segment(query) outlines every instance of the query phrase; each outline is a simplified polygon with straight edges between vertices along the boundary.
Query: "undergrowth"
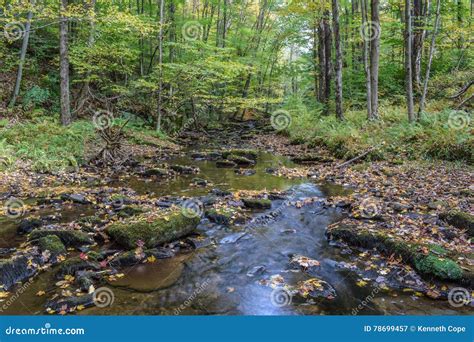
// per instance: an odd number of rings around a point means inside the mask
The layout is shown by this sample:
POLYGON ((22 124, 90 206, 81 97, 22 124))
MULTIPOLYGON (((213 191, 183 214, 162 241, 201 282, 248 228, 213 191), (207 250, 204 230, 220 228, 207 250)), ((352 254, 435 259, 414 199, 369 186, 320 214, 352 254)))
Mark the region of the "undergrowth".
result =
POLYGON ((380 106, 380 120, 368 122, 366 118, 366 112, 362 110, 345 111, 345 121, 339 122, 333 115, 329 116, 322 115, 320 110, 308 110, 305 106, 288 103, 287 108, 291 115, 292 119, 287 131, 292 141, 299 143, 307 143, 311 146, 324 146, 338 158, 349 159, 355 157, 368 150, 376 148, 366 156, 368 160, 392 159, 435 159, 451 161, 461 161, 472 164, 473 160, 474 141, 472 135, 472 119, 469 113, 460 111, 446 110, 431 114, 425 114, 420 121, 413 124, 408 122, 404 108, 392 106, 380 106))

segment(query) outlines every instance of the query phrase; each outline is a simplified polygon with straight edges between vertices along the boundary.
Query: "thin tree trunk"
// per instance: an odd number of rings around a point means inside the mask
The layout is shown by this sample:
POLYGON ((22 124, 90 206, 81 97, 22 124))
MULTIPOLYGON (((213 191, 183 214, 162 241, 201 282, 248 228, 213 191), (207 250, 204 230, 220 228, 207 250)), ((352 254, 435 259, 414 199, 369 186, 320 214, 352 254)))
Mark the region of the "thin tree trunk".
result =
MULTIPOLYGON (((363 52, 364 66, 366 78, 366 87, 367 109, 367 115, 369 120, 375 119, 372 114, 371 95, 371 79, 370 75, 369 54, 369 41, 363 36, 363 52)), ((367 27, 367 4, 366 0, 361 0, 362 26, 363 27, 367 27)))
POLYGON ((380 46, 380 29, 379 6, 379 0, 371 0, 371 18, 372 24, 377 31, 371 43, 370 48, 370 72, 371 94, 371 112, 372 118, 377 119, 378 117, 378 88, 379 68, 380 46))
POLYGON ((424 110, 425 103, 426 99, 427 89, 430 75, 430 71, 434 52, 436 37, 439 25, 440 17, 440 4, 441 0, 437 0, 436 10, 436 14, 434 26, 431 39, 430 47, 424 82, 419 108, 418 114, 418 118, 420 118, 424 110))
POLYGON ((158 58, 158 62, 159 72, 158 73, 159 81, 157 99, 157 115, 156 130, 159 131, 161 130, 161 124, 162 115, 161 113, 162 109, 162 105, 163 75, 162 68, 163 54, 163 50, 162 46, 163 38, 163 34, 164 12, 164 0, 160 0, 160 11, 159 24, 160 24, 158 40, 158 51, 159 55, 158 58))
POLYGON ((64 13, 67 9, 68 5, 68 0, 61 0, 61 5, 60 9, 61 13, 60 30, 60 95, 61 117, 61 121, 62 125, 66 126, 70 124, 72 120, 71 116, 70 107, 69 76, 69 67, 68 44, 68 20, 64 13))
POLYGON ((30 33, 31 26, 31 22, 33 15, 32 11, 29 11, 27 15, 27 21, 25 25, 25 30, 22 43, 22 48, 21 48, 19 64, 17 74, 14 91, 10 102, 8 107, 13 107, 15 104, 20 91, 21 82, 22 82, 23 69, 26 57, 27 52, 30 33))
POLYGON ((336 110, 336 117, 340 120, 344 119, 343 111, 342 96, 343 95, 342 88, 342 53, 340 33, 339 23, 339 19, 338 0, 332 0, 333 26, 334 37, 335 43, 336 56, 335 69, 335 88, 336 110))
POLYGON ((405 69, 406 75, 406 95, 408 116, 409 122, 415 122, 414 108, 413 95, 412 62, 412 37, 411 14, 411 0, 405 0, 405 7, 406 45, 405 69))

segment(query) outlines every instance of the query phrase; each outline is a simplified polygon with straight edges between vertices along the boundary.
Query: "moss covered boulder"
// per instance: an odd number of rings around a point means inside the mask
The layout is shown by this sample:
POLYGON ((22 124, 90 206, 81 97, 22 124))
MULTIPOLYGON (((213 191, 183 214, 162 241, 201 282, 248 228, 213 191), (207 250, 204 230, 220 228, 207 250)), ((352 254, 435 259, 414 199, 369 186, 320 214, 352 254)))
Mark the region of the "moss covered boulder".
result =
POLYGON ((127 218, 141 214, 146 212, 146 210, 141 207, 137 205, 128 205, 126 206, 125 206, 118 211, 117 215, 122 218, 127 218))
POLYGON ((66 249, 64 245, 59 237, 55 235, 49 235, 38 239, 37 244, 39 248, 42 252, 47 251, 48 251, 53 255, 57 255, 66 252, 66 249))
POLYGON ((61 263, 57 272, 56 275, 57 278, 62 278, 66 275, 75 275, 77 272, 87 270, 96 271, 100 270, 100 265, 96 262, 90 260, 84 259, 77 257, 73 257, 61 263))
POLYGON ((229 155, 227 158, 227 160, 231 161, 238 165, 242 166, 246 166, 255 165, 255 161, 251 159, 242 156, 234 155, 229 155))
POLYGON ((151 248, 157 245, 172 241, 180 238, 191 233, 196 227, 200 221, 200 217, 187 217, 182 214, 180 210, 176 210, 169 213, 163 214, 145 214, 128 219, 121 222, 112 223, 107 229, 108 235, 118 244, 128 249, 132 249, 137 247, 137 243, 141 240, 147 247, 151 248))
POLYGON ((208 219, 212 222, 223 225, 227 225, 231 222, 233 214, 234 213, 230 210, 224 208, 220 209, 211 208, 213 209, 211 209, 206 211, 205 214, 208 219))
POLYGON ((229 156, 233 155, 234 156, 238 156, 253 160, 255 161, 257 159, 258 155, 258 151, 249 149, 230 149, 232 150, 223 151, 222 153, 222 157, 229 160, 229 156))
POLYGON ((260 199, 250 198, 249 198, 242 199, 243 203, 244 203, 245 207, 252 209, 270 209, 271 207, 271 201, 267 199, 260 199))
POLYGON ((466 230, 470 237, 474 237, 474 215, 467 213, 459 211, 451 211, 445 212, 439 215, 440 219, 457 228, 464 229, 466 230))
POLYGON ((219 160, 217 161, 216 162, 216 167, 221 168, 232 168, 237 166, 237 164, 232 161, 226 160, 219 160))
POLYGON ((43 229, 39 230, 34 230, 29 236, 29 240, 37 240, 44 237, 53 235, 58 237, 61 241, 66 247, 76 247, 93 244, 93 240, 89 236, 89 235, 81 231, 76 230, 56 229, 43 229))
POLYGON ((414 243, 409 243, 401 239, 393 237, 385 233, 370 231, 366 229, 359 229, 354 226, 334 226, 327 232, 330 238, 342 240, 349 244, 366 248, 371 249, 375 248, 386 255, 395 255, 402 258, 404 262, 411 264, 420 273, 433 276, 440 279, 457 281, 464 279, 470 279, 473 275, 465 273, 456 262, 446 256, 447 252, 442 247, 435 245, 426 246, 414 243))
POLYGON ((143 176, 148 177, 154 176, 159 177, 164 177, 169 175, 169 171, 165 169, 161 168, 153 168, 146 170, 143 172, 143 176))

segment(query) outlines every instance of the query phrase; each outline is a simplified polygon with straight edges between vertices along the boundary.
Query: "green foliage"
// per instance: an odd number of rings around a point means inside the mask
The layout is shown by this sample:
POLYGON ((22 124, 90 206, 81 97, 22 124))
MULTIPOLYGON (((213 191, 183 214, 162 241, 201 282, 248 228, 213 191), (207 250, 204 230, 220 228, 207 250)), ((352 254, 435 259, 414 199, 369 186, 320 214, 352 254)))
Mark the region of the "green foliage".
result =
POLYGON ((34 87, 27 91, 23 97, 22 101, 24 106, 27 108, 35 107, 43 104, 49 99, 50 95, 49 90, 41 88, 41 87, 35 85, 34 87))
POLYGON ((94 136, 94 129, 92 123, 88 121, 79 121, 66 128, 62 127, 57 121, 42 116, 34 121, 16 125, 8 128, 1 128, 0 132, 3 142, 0 146, 0 151, 10 151, 9 158, 18 158, 24 161, 30 162, 33 169, 42 172, 63 169, 67 167, 75 167, 84 161, 84 145, 86 141, 94 136))
POLYGON ((450 122, 454 111, 447 110, 436 114, 431 114, 414 124, 407 123, 405 108, 390 106, 381 106, 381 120, 367 123, 365 111, 348 111, 344 122, 337 121, 335 117, 321 115, 320 112, 313 113, 303 110, 298 111, 298 115, 292 114, 293 121, 288 130, 292 140, 299 142, 304 141, 316 145, 322 145, 326 147, 338 157, 347 159, 355 157, 372 147, 377 148, 367 156, 368 160, 399 158, 407 158, 414 159, 418 158, 450 160, 451 161, 462 160, 472 164, 474 141, 469 126, 460 128, 454 127, 450 122))

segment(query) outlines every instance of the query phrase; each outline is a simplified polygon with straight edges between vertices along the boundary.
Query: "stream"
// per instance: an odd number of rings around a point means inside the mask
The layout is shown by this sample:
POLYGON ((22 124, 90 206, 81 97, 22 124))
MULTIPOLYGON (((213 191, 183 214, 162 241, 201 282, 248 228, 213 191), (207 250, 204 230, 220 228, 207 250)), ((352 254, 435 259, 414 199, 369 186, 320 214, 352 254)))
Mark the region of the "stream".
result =
MULTIPOLYGON (((373 281, 360 287, 360 279, 369 278, 363 251, 328 241, 325 235, 325 229, 344 215, 342 208, 325 206, 320 200, 350 191, 335 184, 316 184, 306 179, 288 179, 270 174, 268 169, 284 166, 295 167, 290 160, 268 153, 259 153, 254 175, 239 175, 231 168, 217 168, 214 161, 191 158, 191 151, 165 161, 169 164, 193 165, 200 168, 199 175, 181 175, 169 180, 158 181, 125 174, 107 185, 115 187, 128 187, 140 194, 152 194, 157 197, 168 195, 175 196, 207 196, 212 188, 231 191, 246 190, 287 190, 287 198, 272 200, 272 209, 253 212, 253 220, 249 223, 235 224, 228 227, 202 219, 196 234, 190 237, 196 247, 193 251, 180 253, 173 257, 121 269, 124 277, 106 284, 114 293, 113 305, 104 308, 92 307, 76 313, 82 315, 259 315, 410 314, 432 315, 459 314, 465 309, 454 310, 446 301, 434 300, 394 286, 380 291, 373 281), (272 279, 283 279, 285 284, 292 286, 312 278, 323 280, 335 290, 335 296, 310 297, 290 296, 280 304, 271 285, 272 279), (319 261, 319 266, 301 270, 289 261, 298 254, 319 261), (196 176, 213 184, 205 187, 190 186, 196 176), (271 219, 257 220, 268 212, 278 212, 271 219), (287 204, 314 199, 301 206, 287 204)), ((52 292, 56 281, 54 267, 39 274, 24 291, 2 314, 44 314, 46 297, 35 295, 39 291, 52 292)), ((43 216, 61 213, 60 222, 68 222, 89 214, 95 211, 86 205, 72 205, 38 211, 34 214, 43 216)), ((25 237, 16 235, 17 221, 3 218, 0 224, 0 248, 17 248, 25 237)))

